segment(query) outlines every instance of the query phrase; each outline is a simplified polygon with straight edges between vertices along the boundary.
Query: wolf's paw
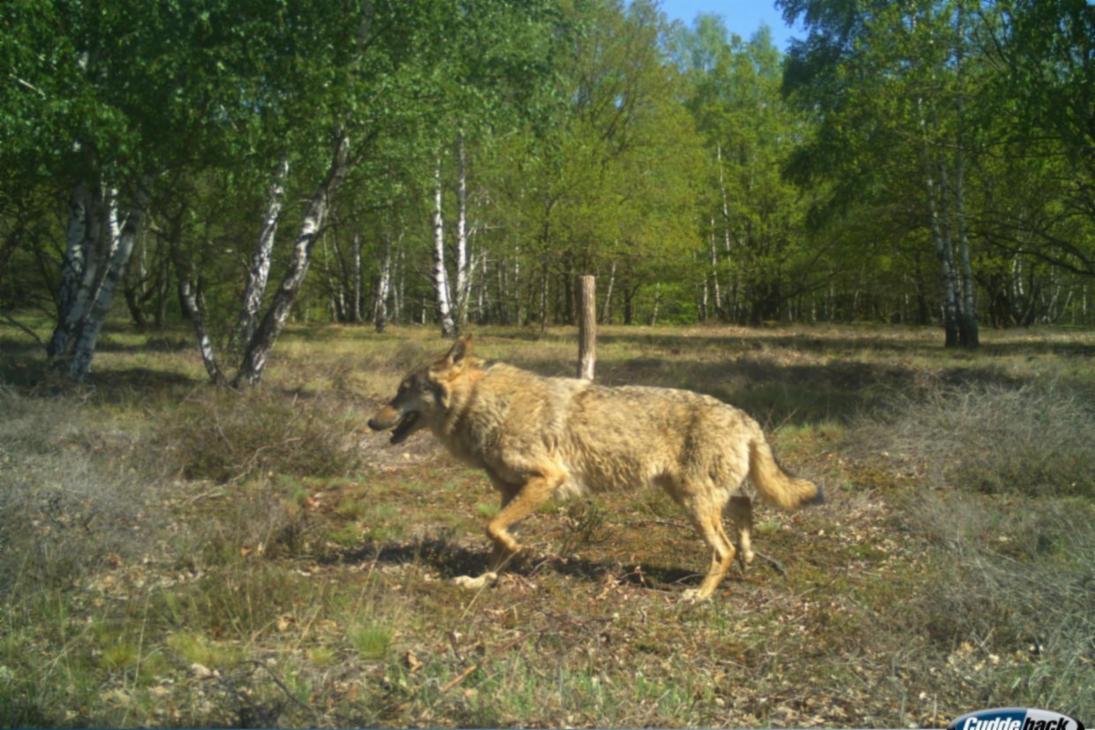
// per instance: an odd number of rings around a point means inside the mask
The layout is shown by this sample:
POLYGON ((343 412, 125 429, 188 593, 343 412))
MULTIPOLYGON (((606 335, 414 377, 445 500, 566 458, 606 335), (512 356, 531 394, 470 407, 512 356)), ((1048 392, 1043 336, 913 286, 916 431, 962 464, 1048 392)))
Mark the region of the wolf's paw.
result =
POLYGON ((705 594, 699 589, 691 588, 682 592, 680 603, 695 604, 703 602, 710 598, 710 594, 705 594))
POLYGON ((739 550, 737 554, 737 561, 743 572, 754 561, 755 553, 751 550, 739 550))
POLYGON ((496 583, 498 579, 497 573, 493 571, 488 571, 477 577, 473 577, 465 575, 454 577, 453 583, 466 589, 477 590, 489 585, 496 583))

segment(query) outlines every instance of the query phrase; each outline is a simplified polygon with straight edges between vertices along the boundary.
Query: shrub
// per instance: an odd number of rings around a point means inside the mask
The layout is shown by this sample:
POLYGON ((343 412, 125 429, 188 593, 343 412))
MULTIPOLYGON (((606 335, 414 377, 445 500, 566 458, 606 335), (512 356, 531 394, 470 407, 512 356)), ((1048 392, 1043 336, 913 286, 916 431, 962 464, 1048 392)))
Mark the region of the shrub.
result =
POLYGON ((1089 680, 1091 650, 1095 644, 1095 622, 1090 609, 1091 586, 1095 584, 1095 512, 1088 501, 1075 498, 1018 498, 1002 503, 999 498, 950 492, 932 492, 915 496, 904 516, 905 525, 935 547, 927 553, 934 590, 915 596, 904 609, 917 628, 949 649, 965 644, 1025 659, 985 671, 979 678, 984 688, 999 691, 1006 686, 1010 694, 1031 705, 1092 710, 1095 700, 1089 680))
POLYGON ((241 392, 211 389, 183 404, 162 430, 163 440, 187 478, 210 479, 218 482, 237 481, 257 473, 270 471, 297 476, 329 476, 350 473, 361 461, 355 438, 360 426, 357 414, 338 400, 310 396, 288 395, 264 389, 241 392))
POLYGON ((918 401, 903 395, 893 399, 885 415, 867 420, 849 434, 850 448, 862 450, 863 443, 901 463, 905 470, 932 487, 950 486, 989 493, 1019 493, 1031 495, 1076 495, 1095 496, 1095 414, 1089 404, 1057 387, 1030 385, 1011 389, 998 386, 972 386, 939 388, 918 401))

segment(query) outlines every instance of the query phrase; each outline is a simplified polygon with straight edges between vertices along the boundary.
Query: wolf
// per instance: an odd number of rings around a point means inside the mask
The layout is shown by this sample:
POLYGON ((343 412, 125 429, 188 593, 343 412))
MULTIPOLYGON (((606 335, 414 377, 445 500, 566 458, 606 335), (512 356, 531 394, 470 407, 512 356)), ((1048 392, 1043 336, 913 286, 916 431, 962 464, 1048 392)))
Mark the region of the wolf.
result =
POLYGON ((367 422, 374 431, 392 430, 390 442, 397 445, 421 429, 428 428, 457 458, 484 471, 501 498, 501 509, 487 524, 486 532, 494 548, 489 570, 477 577, 460 576, 455 582, 474 589, 493 581, 520 547, 509 529, 552 497, 607 489, 635 489, 651 483, 660 486, 680 505, 711 552, 710 565, 699 587, 686 590, 682 599, 692 602, 710 598, 737 557, 743 566, 751 561, 752 496, 757 496, 784 510, 822 501, 822 489, 811 481, 792 477, 778 465, 758 423, 747 414, 712 397, 685 390, 637 386, 604 387, 585 380, 542 376, 501 362, 487 362, 473 355, 469 337, 458 340, 441 359, 404 377, 394 397, 367 422), (737 540, 731 541, 724 530, 723 513, 730 512, 737 540))

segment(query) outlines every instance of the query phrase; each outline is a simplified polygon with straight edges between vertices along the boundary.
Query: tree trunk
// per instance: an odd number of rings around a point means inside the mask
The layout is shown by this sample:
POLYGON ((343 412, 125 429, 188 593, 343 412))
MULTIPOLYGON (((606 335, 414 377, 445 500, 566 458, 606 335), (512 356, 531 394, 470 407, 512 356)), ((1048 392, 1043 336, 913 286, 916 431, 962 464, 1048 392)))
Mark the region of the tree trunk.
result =
POLYGON ((476 321, 481 325, 486 324, 487 318, 487 314, 490 308, 488 296, 489 275, 488 266, 489 261, 485 251, 479 255, 477 264, 471 268, 473 272, 477 270, 479 272, 476 302, 476 321))
POLYGON ((542 265, 540 290, 539 309, 540 334, 542 335, 546 332, 547 318, 548 282, 549 282, 548 269, 546 257, 542 265))
POLYGON ((972 271, 967 227, 965 217, 964 183, 965 175, 965 150, 966 138, 965 131, 963 67, 964 45, 964 3, 958 2, 956 14, 956 44, 955 62, 957 91, 956 95, 957 141, 955 152, 955 221, 963 300, 960 313, 959 330, 961 346, 976 349, 979 345, 979 338, 975 294, 975 284, 972 271))
MULTIPOLYGON (((522 307, 522 300, 520 292, 521 281, 520 276, 521 269, 520 264, 520 246, 515 248, 513 273, 513 277, 511 289, 514 303, 513 311, 514 311, 513 322, 519 325, 524 323, 522 307)), ((530 285, 529 289, 533 288, 530 285)))
POLYGON ((195 333, 200 355, 211 382, 219 386, 227 385, 227 381, 218 363, 212 339, 209 335, 205 325, 205 309, 200 280, 198 280, 192 266, 186 260, 181 250, 182 227, 186 208, 182 208, 171 222, 167 237, 167 243, 171 260, 174 264, 178 286, 178 297, 183 316, 190 321, 195 333))
POLYGON ((384 234, 384 251, 374 297, 373 314, 373 321, 376 332, 380 333, 384 331, 387 323, 387 300, 391 282, 392 256, 392 240, 389 234, 384 234))
POLYGON ((923 142, 922 151, 926 190, 929 205, 930 227, 934 247, 941 264, 941 276, 943 292, 943 323, 945 331, 945 345, 950 348, 959 344, 958 319, 959 301, 957 287, 958 282, 955 274, 953 256, 953 247, 949 236, 945 236, 941 218, 941 207, 946 198, 945 191, 941 194, 936 192, 936 185, 932 170, 933 162, 927 134, 927 122, 922 100, 918 98, 917 105, 923 142))
POLYGON ((112 305, 114 293, 119 282, 124 275, 138 235, 147 203, 143 191, 138 191, 138 201, 129 211, 124 223, 119 220, 116 201, 111 204, 111 221, 112 243, 104 274, 96 290, 86 315, 80 324, 67 367, 68 376, 75 381, 83 381, 89 372, 99 334, 112 305))
POLYGON ((68 351, 70 340, 78 323, 86 313, 91 290, 94 285, 98 269, 95 254, 101 238, 98 198, 84 181, 74 186, 69 205, 69 219, 66 229, 66 247, 62 262, 62 268, 58 296, 57 324, 47 346, 47 355, 52 360, 62 359, 68 351))
POLYGON ((194 328, 203 364, 212 382, 219 386, 227 385, 227 381, 219 366, 212 341, 205 327, 204 314, 204 298, 201 293, 201 285, 191 280, 190 275, 179 271, 179 298, 194 328))
POLYGON ((274 244, 285 191, 285 186, 289 170, 289 163, 287 159, 282 159, 267 195, 267 205, 263 217, 258 241, 249 266, 242 304, 233 339, 239 348, 247 348, 254 333, 268 281, 274 244))
POLYGON ((697 304, 700 322, 705 322, 709 320, 709 287, 705 276, 700 289, 700 293, 697 304))
POLYGON ((605 324, 611 324, 611 307, 616 275, 617 263, 614 259, 611 263, 608 283, 605 294, 604 303, 600 318, 600 321, 605 324))
MULTIPOLYGON (((724 317, 724 313, 718 275, 718 259, 717 248, 715 242, 714 231, 713 228, 708 237, 709 241, 710 276, 712 283, 714 309, 717 317, 721 319, 724 317)), ((712 226, 714 222, 712 219, 712 226)))
POLYGON ((633 324, 634 316, 634 299, 639 287, 630 285, 624 287, 623 291, 624 305, 624 312, 623 316, 625 325, 629 325, 633 324))
POLYGON ((143 308, 150 297, 152 291, 146 291, 150 278, 146 261, 146 254, 147 246, 143 238, 136 241, 129 265, 123 278, 123 295, 132 320, 138 331, 147 328, 147 321, 143 308))
POLYGON ((453 319, 450 301, 448 277, 445 262, 442 182, 441 171, 441 162, 439 157, 436 164, 435 177, 434 204, 432 218, 434 239, 433 256, 433 282, 436 307, 442 336, 447 338, 456 337, 456 327, 453 319))
MULTIPOLYGON (((355 230, 352 241, 352 289, 351 320, 356 323, 361 321, 362 315, 362 299, 361 256, 362 238, 360 232, 355 230)), ((388 278, 390 283, 390 264, 391 248, 389 240, 386 250, 386 260, 388 268, 388 278)))
POLYGON ((399 323, 403 321, 405 296, 405 248, 402 243, 402 234, 396 242, 397 250, 397 254, 395 260, 398 273, 396 280, 393 299, 393 315, 396 322, 399 323))
POLYGON ((259 383, 270 351, 284 327, 288 315, 307 273, 313 248, 326 219, 332 198, 347 171, 348 163, 349 141, 345 133, 339 133, 328 171, 309 202, 287 270, 274 297, 269 309, 247 344, 240 369, 233 381, 234 385, 255 385, 259 383))
POLYGON ((468 320, 469 290, 470 284, 467 209, 467 197, 466 158, 463 132, 457 136, 457 198, 458 208, 456 238, 456 260, 455 321, 457 334, 466 327, 468 320))
POLYGON ((110 310, 118 283, 124 277, 147 206, 147 196, 142 187, 135 192, 135 199, 123 222, 119 208, 117 191, 93 191, 85 182, 75 186, 70 202, 69 221, 66 230, 66 246, 58 295, 58 321, 47 347, 47 353, 53 365, 73 380, 82 381, 89 373, 95 346, 104 321, 110 310))

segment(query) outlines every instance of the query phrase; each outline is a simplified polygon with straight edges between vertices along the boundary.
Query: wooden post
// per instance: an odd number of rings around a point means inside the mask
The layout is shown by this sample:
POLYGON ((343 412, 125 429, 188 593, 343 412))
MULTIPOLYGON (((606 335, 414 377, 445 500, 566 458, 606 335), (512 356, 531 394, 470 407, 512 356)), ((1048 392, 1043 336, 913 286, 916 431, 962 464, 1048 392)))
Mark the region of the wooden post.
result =
POLYGON ((596 294, 595 277, 590 275, 584 275, 580 277, 579 301, 579 341, 578 378, 593 381, 596 359, 595 351, 596 335, 596 294))

